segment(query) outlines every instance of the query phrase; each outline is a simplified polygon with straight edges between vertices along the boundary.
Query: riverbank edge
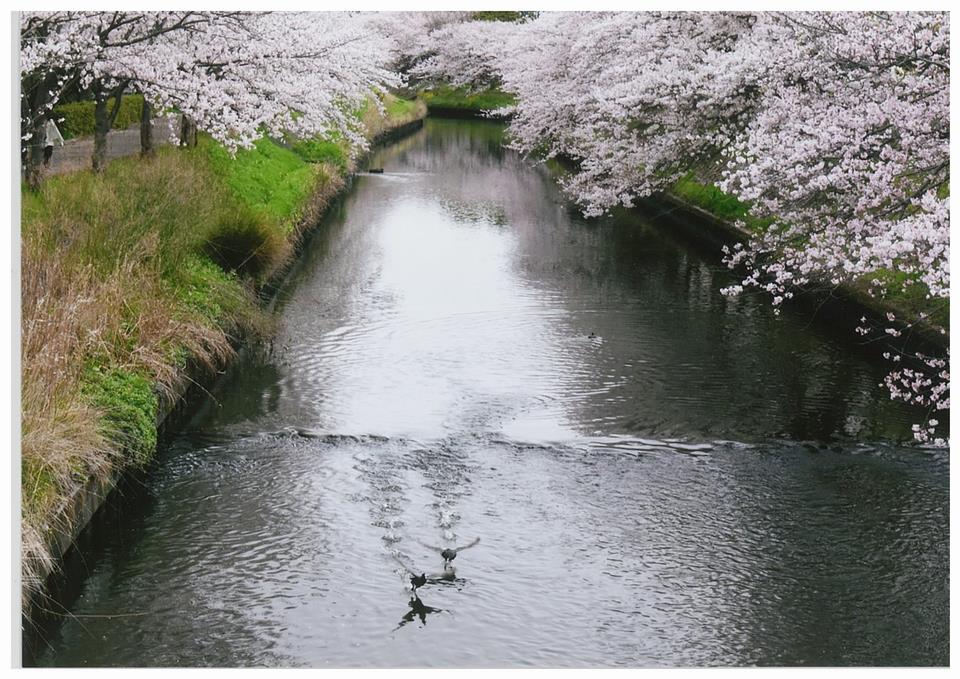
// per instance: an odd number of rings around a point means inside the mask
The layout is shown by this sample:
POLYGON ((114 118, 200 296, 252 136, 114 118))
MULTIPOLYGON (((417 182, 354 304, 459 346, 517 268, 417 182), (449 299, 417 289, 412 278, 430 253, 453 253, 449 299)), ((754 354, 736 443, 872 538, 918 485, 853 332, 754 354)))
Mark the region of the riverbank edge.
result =
MULTIPOLYGON (((794 298, 795 303, 822 311, 837 317, 847 317, 853 321, 853 329, 859 324, 859 318, 866 318, 876 324, 895 328, 904 334, 909 333, 924 344, 939 350, 949 349, 950 343, 949 331, 943 335, 938 327, 919 318, 903 319, 897 309, 847 283, 834 286, 800 288, 801 295, 794 298), (893 321, 888 320, 887 313, 893 313, 898 317, 893 321)), ((723 219, 669 191, 645 199, 640 203, 659 208, 667 205, 671 213, 679 212, 696 219, 701 227, 706 227, 710 231, 703 238, 719 245, 728 245, 747 242, 751 236, 749 232, 733 223, 723 219)))
MULTIPOLYGON (((92 476, 62 501, 60 506, 53 514, 51 525, 61 527, 48 532, 46 548, 51 560, 40 562, 39 580, 44 583, 41 589, 30 588, 26 581, 21 581, 21 613, 23 630, 35 628, 38 620, 46 616, 49 610, 42 605, 48 601, 49 580, 56 576, 65 557, 123 477, 135 471, 129 468, 111 470, 105 477, 92 476)), ((367 151, 352 160, 345 172, 334 176, 307 197, 302 209, 292 254, 276 272, 258 289, 261 308, 268 309, 272 306, 288 275, 299 259, 309 238, 320 225, 323 215, 350 186, 352 178, 373 151, 416 132, 422 128, 427 112, 422 110, 415 119, 388 126, 371 138, 367 151)), ((196 368, 188 369, 187 374, 173 398, 161 399, 158 405, 155 424, 158 435, 165 430, 181 405, 195 392, 206 392, 218 377, 196 368)), ((240 336, 233 343, 238 353, 252 339, 248 336, 240 336)), ((21 563, 28 555, 21 552, 21 563)))

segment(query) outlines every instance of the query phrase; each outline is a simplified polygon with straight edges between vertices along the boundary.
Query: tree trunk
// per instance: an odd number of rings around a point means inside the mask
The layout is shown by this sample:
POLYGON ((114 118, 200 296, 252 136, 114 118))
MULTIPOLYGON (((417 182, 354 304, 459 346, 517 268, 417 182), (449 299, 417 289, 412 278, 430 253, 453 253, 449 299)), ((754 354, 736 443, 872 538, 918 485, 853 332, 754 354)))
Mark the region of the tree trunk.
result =
POLYGON ((46 120, 50 112, 50 93, 55 83, 51 82, 49 77, 40 81, 30 78, 21 82, 25 94, 21 98, 21 160, 23 177, 31 191, 37 191, 43 182, 45 171, 43 157, 46 138, 46 120), (26 135, 30 139, 22 139, 26 135))
POLYGON ((107 137, 119 112, 123 94, 129 81, 123 81, 107 92, 98 84, 93 88, 95 96, 93 170, 98 173, 105 168, 107 157, 107 137), (113 100, 113 106, 108 108, 108 101, 111 96, 113 100))
POLYGON ((98 93, 95 104, 94 115, 94 145, 92 161, 93 170, 98 173, 102 171, 106 164, 107 142, 107 138, 111 125, 109 118, 106 96, 102 96, 98 93))
POLYGON ((141 153, 141 157, 149 157, 154 155, 153 128, 152 127, 152 106, 146 97, 144 97, 141 114, 140 131, 141 153))
POLYGON ((182 114, 181 119, 180 146, 196 146, 197 142, 197 129, 193 120, 185 114, 182 114))
POLYGON ((21 143, 26 145, 24 157, 25 167, 25 179, 30 190, 35 191, 39 190, 44 178, 44 150, 46 138, 46 128, 45 121, 41 118, 38 123, 32 126, 32 138, 21 143))

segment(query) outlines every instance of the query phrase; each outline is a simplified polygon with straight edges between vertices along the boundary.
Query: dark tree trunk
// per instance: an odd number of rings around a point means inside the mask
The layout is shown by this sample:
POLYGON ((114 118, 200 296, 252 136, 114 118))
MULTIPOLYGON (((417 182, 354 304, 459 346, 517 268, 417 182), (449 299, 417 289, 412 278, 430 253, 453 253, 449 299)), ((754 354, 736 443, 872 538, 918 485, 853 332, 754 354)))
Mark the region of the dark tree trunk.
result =
POLYGON ((94 118, 94 135, 93 170, 99 173, 105 168, 107 157, 107 137, 119 112, 123 94, 126 88, 127 81, 123 81, 111 90, 104 90, 98 83, 94 88, 95 101, 94 118), (108 106, 108 102, 111 95, 113 99, 112 107, 108 106))
POLYGON ((151 157, 154 153, 154 149, 152 119, 152 106, 146 97, 144 97, 141 114, 140 131, 141 153, 141 157, 151 157))
POLYGON ((45 176, 44 151, 46 136, 46 127, 44 119, 39 119, 38 124, 33 125, 31 140, 23 141, 25 151, 22 155, 25 165, 24 169, 25 179, 30 190, 35 191, 39 190, 45 176))
POLYGON ((38 80, 31 78, 21 82, 24 94, 21 98, 21 136, 29 136, 29 139, 21 139, 21 160, 23 177, 30 189, 34 191, 38 190, 42 183, 45 175, 43 157, 46 138, 46 119, 49 114, 50 102, 50 92, 54 86, 50 76, 45 79, 38 80))
POLYGON ((193 120, 185 114, 182 114, 181 119, 180 146, 196 146, 197 142, 197 127, 193 120))
POLYGON ((92 160, 92 165, 94 172, 101 172, 106 165, 107 138, 111 125, 109 119, 107 103, 106 97, 98 95, 95 102, 94 117, 94 146, 92 160))

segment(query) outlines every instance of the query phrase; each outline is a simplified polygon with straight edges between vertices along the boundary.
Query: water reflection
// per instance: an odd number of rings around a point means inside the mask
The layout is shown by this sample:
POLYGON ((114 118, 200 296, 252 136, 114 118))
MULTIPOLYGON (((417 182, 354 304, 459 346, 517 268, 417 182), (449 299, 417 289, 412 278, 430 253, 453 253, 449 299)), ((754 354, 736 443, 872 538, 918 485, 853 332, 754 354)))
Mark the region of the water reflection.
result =
POLYGON ((427 615, 443 612, 443 609, 435 608, 427 605, 422 602, 418 596, 414 595, 408 602, 410 609, 402 618, 400 622, 394 631, 398 630, 408 623, 413 622, 414 618, 419 618, 422 627, 426 625, 427 615))

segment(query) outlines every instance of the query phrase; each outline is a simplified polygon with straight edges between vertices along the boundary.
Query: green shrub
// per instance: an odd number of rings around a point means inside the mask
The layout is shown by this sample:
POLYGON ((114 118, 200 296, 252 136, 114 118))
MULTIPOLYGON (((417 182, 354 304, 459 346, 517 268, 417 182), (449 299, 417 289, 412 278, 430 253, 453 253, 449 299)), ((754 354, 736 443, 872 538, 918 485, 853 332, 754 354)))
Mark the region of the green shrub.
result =
MULTIPOLYGON (((54 107, 53 112, 61 133, 65 139, 93 135, 95 130, 94 119, 95 102, 91 101, 83 101, 64 104, 54 107), (62 122, 58 122, 60 118, 64 118, 62 122)), ((121 100, 120 109, 113 124, 113 129, 125 129, 140 122, 142 113, 143 97, 139 95, 126 95, 121 100)), ((112 97, 107 104, 109 109, 113 104, 112 97)))
POLYGON ((208 236, 202 247, 203 252, 226 272, 233 273, 259 280, 266 279, 284 257, 286 249, 286 241, 283 235, 266 223, 264 219, 249 210, 241 210, 220 219, 216 227, 208 236))
POLYGON ((81 390, 94 406, 105 412, 102 424, 105 434, 123 448, 130 456, 130 461, 141 466, 149 461, 155 451, 157 439, 156 419, 158 406, 158 399, 149 379, 140 374, 120 368, 104 367, 92 362, 85 371, 81 390))

